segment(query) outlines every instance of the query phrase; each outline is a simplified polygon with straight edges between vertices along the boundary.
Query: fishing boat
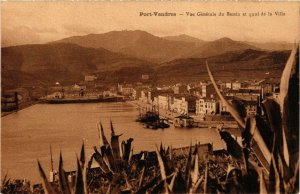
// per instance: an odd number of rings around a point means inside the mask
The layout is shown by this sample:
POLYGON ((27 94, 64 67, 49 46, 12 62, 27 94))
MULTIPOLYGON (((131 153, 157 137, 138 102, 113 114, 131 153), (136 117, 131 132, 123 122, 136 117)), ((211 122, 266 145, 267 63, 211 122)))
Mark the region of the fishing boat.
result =
POLYGON ((140 112, 138 119, 135 121, 143 123, 145 128, 156 129, 163 128, 161 129, 168 128, 171 126, 167 123, 166 119, 161 119, 158 112, 156 112, 152 110, 153 111, 148 111, 144 114, 143 114, 140 112))
POLYGON ((181 115, 174 118, 174 126, 180 128, 193 128, 194 126, 194 119, 191 117, 187 115, 181 115))

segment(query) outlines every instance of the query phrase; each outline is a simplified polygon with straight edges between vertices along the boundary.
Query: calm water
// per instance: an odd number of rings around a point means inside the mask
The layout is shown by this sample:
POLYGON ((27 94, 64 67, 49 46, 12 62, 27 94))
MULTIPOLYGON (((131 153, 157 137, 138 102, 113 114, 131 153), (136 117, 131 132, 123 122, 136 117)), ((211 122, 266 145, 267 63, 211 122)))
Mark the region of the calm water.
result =
POLYGON ((99 146, 97 123, 101 120, 105 129, 106 136, 110 139, 110 119, 112 120, 117 134, 122 132, 121 141, 130 137, 134 138, 133 144, 135 153, 141 150, 155 150, 155 144, 159 145, 162 141, 164 145, 171 145, 175 147, 187 146, 192 142, 200 141, 202 143, 214 142, 214 149, 222 148, 224 145, 221 141, 217 133, 214 129, 185 129, 173 128, 154 130, 143 128, 141 124, 135 122, 138 112, 136 108, 132 105, 127 103, 99 103, 95 104, 71 104, 59 105, 39 104, 1 118, 1 170, 2 178, 8 172, 9 177, 16 178, 28 178, 33 182, 40 182, 37 167, 37 159, 39 159, 47 175, 50 170, 50 163, 49 148, 51 143, 54 162, 54 169, 58 167, 59 150, 62 150, 64 162, 64 167, 68 170, 75 170, 76 153, 79 154, 82 142, 85 141, 87 156, 90 157, 93 151, 93 146, 99 146))

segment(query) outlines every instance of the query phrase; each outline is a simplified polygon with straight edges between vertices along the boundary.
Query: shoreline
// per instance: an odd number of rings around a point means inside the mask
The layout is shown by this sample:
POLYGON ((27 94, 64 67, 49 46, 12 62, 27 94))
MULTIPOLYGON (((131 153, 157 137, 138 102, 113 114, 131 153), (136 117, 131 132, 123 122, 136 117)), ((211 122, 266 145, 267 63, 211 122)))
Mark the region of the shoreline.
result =
POLYGON ((15 110, 7 112, 2 112, 1 110, 1 118, 7 116, 11 114, 27 108, 40 103, 39 101, 27 101, 29 102, 25 102, 19 105, 19 109, 17 110, 15 110))

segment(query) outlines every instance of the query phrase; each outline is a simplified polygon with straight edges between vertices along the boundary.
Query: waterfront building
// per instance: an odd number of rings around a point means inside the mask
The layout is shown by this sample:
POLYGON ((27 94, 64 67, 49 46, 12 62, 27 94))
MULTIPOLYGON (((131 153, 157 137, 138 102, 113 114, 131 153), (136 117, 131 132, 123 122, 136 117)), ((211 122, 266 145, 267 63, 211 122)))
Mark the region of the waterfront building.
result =
POLYGON ((200 97, 202 92, 202 88, 200 87, 193 87, 195 88, 191 88, 189 91, 189 92, 191 95, 200 97))
POLYGON ((178 84, 173 87, 174 94, 183 94, 188 92, 188 87, 186 85, 180 84, 178 84))
POLYGON ((173 103, 171 107, 171 109, 174 113, 175 112, 182 114, 187 114, 188 112, 188 102, 184 100, 186 99, 183 97, 179 98, 177 97, 173 97, 173 103))
POLYGON ((202 98, 201 98, 196 101, 196 114, 199 115, 214 115, 218 113, 219 111, 219 103, 216 99, 202 98))
POLYGON ((225 88, 232 89, 232 83, 230 82, 226 82, 225 84, 225 88))
POLYGON ((239 90, 242 86, 243 85, 239 82, 233 82, 232 85, 232 90, 239 90))
POLYGON ((169 110, 170 105, 170 101, 169 98, 172 98, 166 95, 159 95, 156 97, 154 97, 154 99, 153 103, 155 107, 158 107, 156 108, 160 110, 158 111, 165 110, 163 111, 169 110))

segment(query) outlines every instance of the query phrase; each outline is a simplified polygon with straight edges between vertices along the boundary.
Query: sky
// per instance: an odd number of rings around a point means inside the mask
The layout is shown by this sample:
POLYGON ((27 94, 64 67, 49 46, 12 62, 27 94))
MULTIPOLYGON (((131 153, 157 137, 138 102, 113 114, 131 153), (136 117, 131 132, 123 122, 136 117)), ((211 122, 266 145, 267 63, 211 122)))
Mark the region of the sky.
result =
POLYGON ((104 33, 115 30, 143 30, 158 36, 167 36, 185 34, 204 40, 214 40, 224 37, 228 37, 234 40, 262 42, 275 41, 284 41, 293 42, 299 39, 299 2, 227 2, 199 2, 194 1, 186 2, 179 1, 175 2, 120 2, 114 1, 112 2, 1 2, 1 39, 2 47, 7 46, 26 44, 44 43, 72 36, 91 34, 104 33), (148 13, 159 12, 171 12, 176 13, 176 17, 140 16, 140 12, 148 13), (196 14, 199 12, 224 13, 224 16, 186 16, 186 12, 192 12, 196 14), (241 16, 227 16, 227 12, 236 13, 240 13, 241 16), (275 16, 276 11, 284 13, 284 16, 275 16), (249 17, 257 12, 260 16, 249 17), (261 16, 262 12, 266 13, 266 16, 261 16), (242 16, 242 13, 246 13, 246 16, 242 16), (268 11, 272 16, 268 15, 268 11))

